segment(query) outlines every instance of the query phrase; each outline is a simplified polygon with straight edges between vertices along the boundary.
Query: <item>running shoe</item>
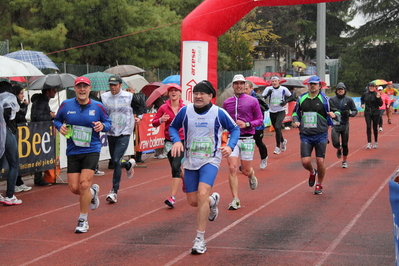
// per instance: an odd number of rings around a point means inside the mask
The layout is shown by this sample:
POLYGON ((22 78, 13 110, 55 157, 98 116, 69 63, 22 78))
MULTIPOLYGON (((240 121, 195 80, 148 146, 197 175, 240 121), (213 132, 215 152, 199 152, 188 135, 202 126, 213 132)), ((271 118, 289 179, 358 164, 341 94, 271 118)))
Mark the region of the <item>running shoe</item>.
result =
POLYGON ((87 221, 83 219, 79 219, 78 222, 78 224, 75 230, 75 233, 86 233, 89 229, 89 225, 87 221))
POLYGON ((266 157, 266 158, 261 160, 260 167, 260 169, 265 169, 267 166, 267 161, 268 157, 266 157))
POLYGON ((163 159, 167 158, 167 155, 165 154, 161 154, 157 156, 157 159, 163 159))
POLYGON ((348 164, 345 160, 343 163, 342 161, 342 168, 348 168, 348 164))
POLYGON ((0 203, 4 203, 5 198, 3 197, 1 193, 0 194, 0 203))
POLYGON ((383 129, 382 127, 379 127, 379 130, 380 132, 384 130, 383 129))
POLYGON ((206 249, 206 244, 204 240, 202 240, 198 237, 196 237, 194 241, 194 244, 190 253, 194 255, 201 254, 205 253, 206 249))
POLYGON ((102 176, 106 173, 105 172, 98 170, 96 170, 94 174, 94 176, 102 176))
POLYGON ((339 157, 339 160, 342 156, 342 150, 341 146, 338 150, 337 148, 337 153, 336 154, 338 159, 339 157))
POLYGON ((286 146, 288 141, 286 140, 288 139, 284 139, 283 143, 282 141, 281 151, 284 152, 286 151, 286 146))
POLYGON ((171 208, 174 208, 175 201, 175 197, 173 196, 171 196, 167 198, 164 202, 165 204, 171 208))
POLYGON ((32 187, 27 186, 24 184, 23 184, 19 186, 15 186, 15 190, 14 192, 16 193, 21 192, 28 191, 32 189, 32 187))
POLYGON ((127 170, 127 175, 125 176, 129 179, 131 179, 133 177, 134 173, 134 167, 136 164, 135 160, 133 159, 131 159, 129 160, 130 166, 127 170))
POLYGON ((392 124, 391 119, 388 119, 388 124, 392 124))
POLYGON ((278 147, 276 147, 274 151, 274 154, 280 154, 281 152, 280 148, 278 147))
POLYGON ((229 204, 228 210, 236 210, 240 208, 241 208, 240 201, 238 198, 234 198, 232 202, 230 203, 229 204))
POLYGON ((377 149, 378 148, 378 144, 379 143, 375 142, 374 147, 374 149, 377 149))
POLYGON ((287 130, 290 130, 290 127, 286 127, 283 129, 287 130))
POLYGON ((2 203, 9 206, 14 205, 20 205, 22 204, 22 200, 16 198, 14 194, 13 197, 9 198, 10 197, 5 197, 2 202, 4 202, 2 203))
POLYGON ((366 149, 371 149, 372 148, 372 144, 370 143, 368 143, 366 147, 366 149))
POLYGON ((314 186, 317 174, 317 171, 318 170, 314 169, 313 173, 310 174, 309 177, 308 183, 310 187, 313 187, 314 186))
POLYGON ((112 191, 107 195, 106 200, 107 201, 110 203, 116 203, 117 201, 117 194, 112 191))
POLYGON ((209 197, 212 197, 214 199, 214 203, 211 207, 210 205, 210 212, 208 217, 209 221, 213 221, 217 218, 218 214, 218 204, 220 200, 220 195, 216 192, 215 192, 209 197))
POLYGON ((249 185, 252 190, 255 190, 257 188, 258 184, 257 178, 253 175, 252 177, 248 177, 249 185))
POLYGON ((98 184, 93 184, 91 187, 92 192, 93 190, 92 197, 90 204, 90 209, 93 210, 97 209, 99 207, 100 203, 98 195, 100 188, 98 184))
POLYGON ((324 192, 322 192, 323 188, 321 184, 317 184, 315 188, 314 194, 316 195, 320 195, 324 192))

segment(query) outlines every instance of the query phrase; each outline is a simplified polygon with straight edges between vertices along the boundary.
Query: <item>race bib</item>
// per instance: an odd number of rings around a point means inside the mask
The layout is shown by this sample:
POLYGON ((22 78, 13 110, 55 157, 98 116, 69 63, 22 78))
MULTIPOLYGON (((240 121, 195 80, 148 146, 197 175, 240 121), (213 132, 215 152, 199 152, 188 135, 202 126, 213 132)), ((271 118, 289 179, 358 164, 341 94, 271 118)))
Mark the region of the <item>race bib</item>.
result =
POLYGON ((280 98, 274 97, 276 98, 271 98, 271 105, 274 106, 280 106, 281 100, 280 98))
POLYGON ((92 134, 92 129, 91 127, 87 127, 74 125, 72 127, 73 132, 72 139, 75 145, 81 147, 90 147, 90 145, 92 134))
POLYGON ((209 137, 198 137, 193 139, 190 151, 190 156, 203 159, 206 158, 210 158, 212 153, 212 139, 209 137))
POLYGON ((170 141, 165 141, 164 144, 164 151, 166 154, 172 149, 173 143, 170 141))
POLYGON ((317 112, 305 112, 303 116, 302 121, 305 129, 306 128, 317 128, 317 112))
POLYGON ((242 139, 241 145, 240 146, 241 150, 241 154, 244 155, 252 155, 254 151, 255 144, 255 140, 251 138, 247 138, 249 139, 242 139))

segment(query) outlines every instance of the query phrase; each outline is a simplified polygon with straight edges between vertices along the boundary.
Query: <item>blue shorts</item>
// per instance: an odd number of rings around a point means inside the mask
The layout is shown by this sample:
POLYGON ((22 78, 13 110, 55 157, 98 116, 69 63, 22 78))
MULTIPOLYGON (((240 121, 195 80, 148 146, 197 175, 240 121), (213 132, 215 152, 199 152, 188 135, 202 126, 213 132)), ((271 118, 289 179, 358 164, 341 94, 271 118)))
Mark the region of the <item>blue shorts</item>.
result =
POLYGON ((325 158, 326 148, 328 141, 328 132, 324 132, 316 135, 308 135, 300 134, 300 138, 301 142, 300 148, 301 158, 306 157, 311 157, 311 154, 314 147, 316 153, 316 157, 323 158, 325 158))
POLYGON ((200 169, 196 170, 191 170, 185 169, 184 174, 184 184, 186 189, 186 193, 194 192, 198 191, 198 185, 200 182, 205 183, 211 186, 212 187, 216 178, 218 172, 218 168, 213 165, 208 163, 201 167, 200 169))

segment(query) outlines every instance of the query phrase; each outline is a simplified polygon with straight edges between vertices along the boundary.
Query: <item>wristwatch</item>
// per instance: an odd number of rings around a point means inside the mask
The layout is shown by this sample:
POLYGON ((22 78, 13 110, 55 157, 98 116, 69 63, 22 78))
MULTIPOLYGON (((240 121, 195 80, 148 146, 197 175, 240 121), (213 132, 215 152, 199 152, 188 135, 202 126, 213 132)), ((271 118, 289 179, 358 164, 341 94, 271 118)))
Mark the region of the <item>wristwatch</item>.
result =
POLYGON ((246 122, 245 124, 247 128, 251 126, 251 123, 250 122, 246 122))

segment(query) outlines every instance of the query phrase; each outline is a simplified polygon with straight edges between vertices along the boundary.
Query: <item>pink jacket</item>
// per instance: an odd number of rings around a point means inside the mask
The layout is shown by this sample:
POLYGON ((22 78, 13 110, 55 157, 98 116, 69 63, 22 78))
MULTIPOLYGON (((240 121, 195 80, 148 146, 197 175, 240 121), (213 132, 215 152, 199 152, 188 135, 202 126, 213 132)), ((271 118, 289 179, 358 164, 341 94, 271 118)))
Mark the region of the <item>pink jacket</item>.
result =
MULTIPOLYGON (((165 133, 164 131, 165 136, 165 140, 170 140, 169 127, 171 123, 175 117, 175 115, 172 109, 170 100, 167 100, 158 110, 154 118, 153 119, 152 124, 155 128, 161 125, 161 123, 160 119, 164 114, 168 114, 170 118, 165 122, 165 133)), ((179 131, 179 136, 182 141, 184 138, 184 133, 182 127, 179 131)), ((178 109, 180 112, 180 109, 184 106, 183 100, 180 99, 179 103, 179 107, 178 109)))
POLYGON ((386 93, 381 93, 381 98, 383 102, 382 106, 378 108, 381 110, 386 110, 387 106, 388 108, 391 102, 391 99, 389 97, 386 93))

